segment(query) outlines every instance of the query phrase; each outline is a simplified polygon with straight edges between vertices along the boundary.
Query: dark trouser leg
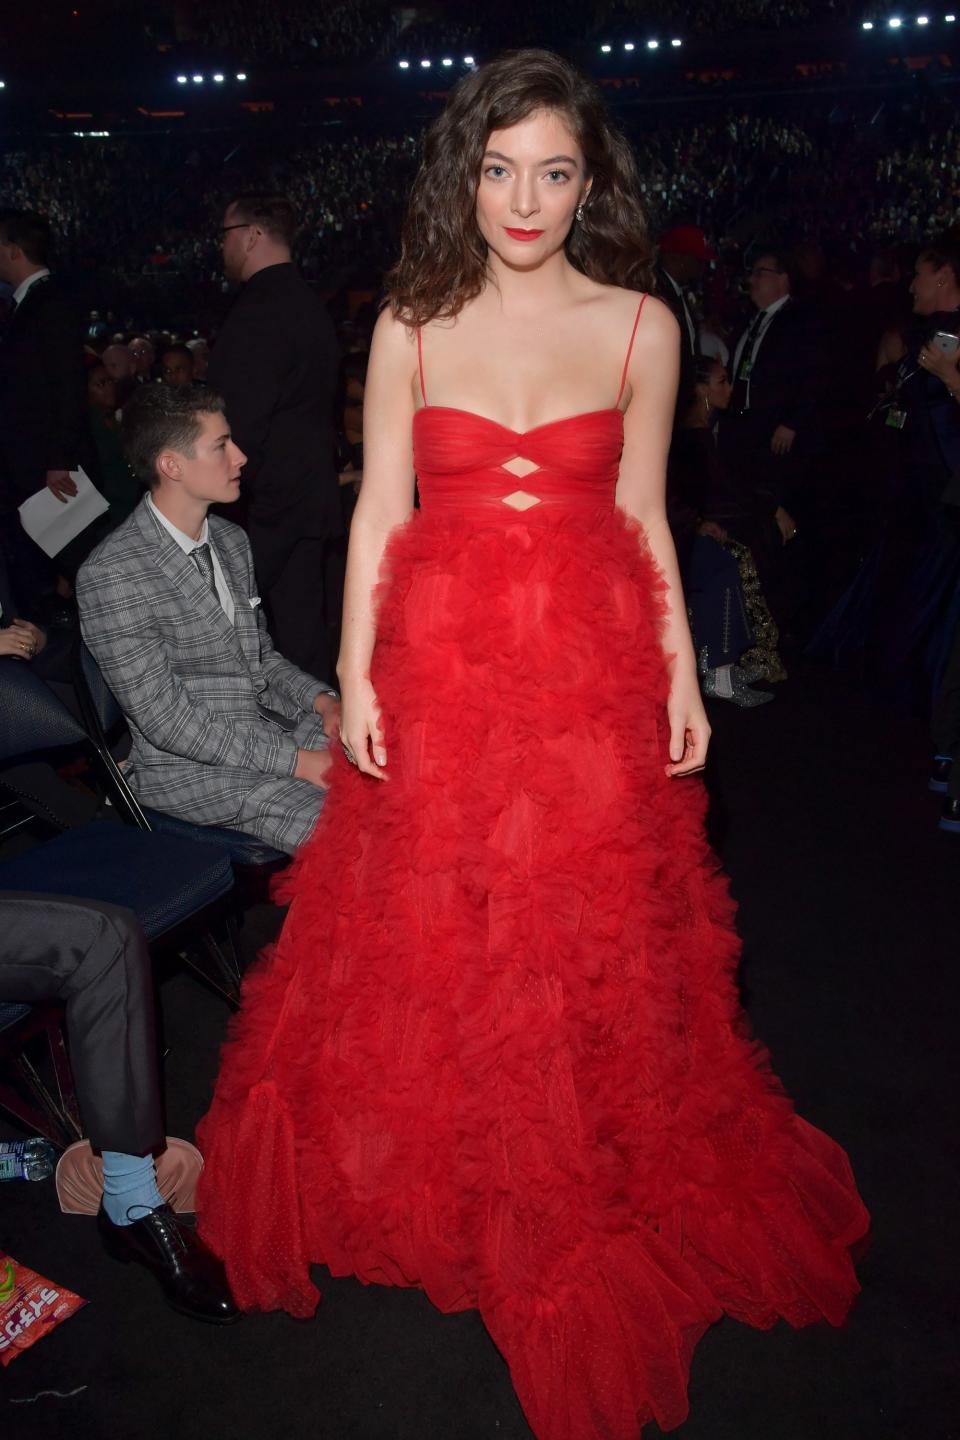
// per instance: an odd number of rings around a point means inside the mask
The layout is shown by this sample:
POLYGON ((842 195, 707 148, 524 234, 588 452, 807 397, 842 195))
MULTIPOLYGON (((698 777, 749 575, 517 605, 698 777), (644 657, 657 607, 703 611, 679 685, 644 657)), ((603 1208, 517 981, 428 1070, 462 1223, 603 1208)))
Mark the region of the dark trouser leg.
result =
POLYGON ((9 587, 24 618, 38 618, 45 599, 53 591, 56 573, 54 565, 23 529, 15 503, 4 496, 0 496, 0 547, 7 572, 9 587))
POLYGON ((134 914, 118 907, 88 901, 17 892, 0 892, 0 921, 4 941, 0 957, 0 999, 30 1003, 57 999, 65 1004, 72 1066, 85 1127, 92 1147, 143 1156, 163 1146, 164 1134, 158 1079, 151 967, 145 941, 134 914))
POLYGON ((325 571, 327 542, 321 538, 306 537, 298 542, 288 554, 265 594, 274 643, 285 658, 319 680, 329 683, 333 675, 325 608, 325 571))
POLYGON ((932 736, 937 754, 951 756, 954 760, 948 784, 948 794, 951 798, 960 799, 960 624, 957 625, 943 677, 934 705, 932 720, 932 736))

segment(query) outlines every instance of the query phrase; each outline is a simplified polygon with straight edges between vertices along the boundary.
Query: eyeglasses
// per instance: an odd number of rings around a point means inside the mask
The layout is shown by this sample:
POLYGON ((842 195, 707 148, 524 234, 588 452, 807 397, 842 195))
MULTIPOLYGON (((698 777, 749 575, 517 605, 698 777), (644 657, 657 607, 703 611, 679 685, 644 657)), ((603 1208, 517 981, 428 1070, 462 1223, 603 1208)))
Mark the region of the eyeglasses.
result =
POLYGON ((754 266, 746 272, 750 275, 758 275, 763 273, 780 274, 784 272, 774 267, 754 266))
POLYGON ((220 229, 221 236, 222 235, 232 230, 240 228, 253 228, 253 222, 241 222, 223 226, 220 229))

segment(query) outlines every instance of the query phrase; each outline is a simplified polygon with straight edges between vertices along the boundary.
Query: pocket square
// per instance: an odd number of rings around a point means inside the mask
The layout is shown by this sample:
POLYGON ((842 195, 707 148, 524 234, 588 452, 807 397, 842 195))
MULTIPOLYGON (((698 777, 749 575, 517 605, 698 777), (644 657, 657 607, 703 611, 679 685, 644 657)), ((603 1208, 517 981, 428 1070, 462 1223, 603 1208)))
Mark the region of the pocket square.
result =
POLYGON ((261 597, 257 595, 249 597, 248 603, 253 610, 254 609, 262 604, 261 597))

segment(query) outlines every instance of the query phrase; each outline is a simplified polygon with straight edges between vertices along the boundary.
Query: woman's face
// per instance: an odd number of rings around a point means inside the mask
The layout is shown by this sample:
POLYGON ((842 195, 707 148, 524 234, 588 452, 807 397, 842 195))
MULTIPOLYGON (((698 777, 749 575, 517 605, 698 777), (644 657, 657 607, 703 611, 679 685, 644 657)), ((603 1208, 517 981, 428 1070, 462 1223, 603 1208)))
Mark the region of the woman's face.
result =
POLYGON ((515 126, 492 132, 488 139, 477 190, 477 223, 490 251, 511 269, 533 270, 562 248, 574 219, 576 208, 585 201, 590 189, 584 157, 564 117, 555 111, 536 111, 515 126))
POLYGON ((706 383, 698 387, 712 410, 724 411, 728 408, 732 392, 732 385, 725 367, 719 363, 711 367, 709 378, 706 383))
POLYGON ((117 407, 116 385, 113 379, 102 366, 97 366, 88 374, 87 390, 89 403, 95 408, 106 411, 115 411, 117 407))
POLYGON ((914 277, 909 288, 913 299, 913 313, 920 315, 928 315, 946 307, 944 296, 944 290, 952 278, 952 272, 948 266, 936 267, 931 260, 919 258, 916 263, 914 277))

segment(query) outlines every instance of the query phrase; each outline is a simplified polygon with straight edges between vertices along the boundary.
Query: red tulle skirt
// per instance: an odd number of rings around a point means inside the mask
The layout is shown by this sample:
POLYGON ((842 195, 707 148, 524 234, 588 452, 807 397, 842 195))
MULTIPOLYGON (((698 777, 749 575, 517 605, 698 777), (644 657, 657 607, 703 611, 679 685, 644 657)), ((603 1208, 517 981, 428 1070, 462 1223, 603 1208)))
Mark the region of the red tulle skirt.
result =
POLYGON ((369 1282, 420 1286, 442 1311, 477 1308, 504 1358, 538 1440, 634 1440, 650 1418, 666 1430, 684 1421, 689 1360, 698 1337, 725 1312, 758 1327, 843 1320, 858 1288, 847 1249, 869 1226, 844 1151, 794 1113, 738 1009, 732 902, 703 837, 704 790, 698 780, 667 780, 661 584, 638 529, 614 509, 575 514, 545 507, 528 518, 420 512, 393 537, 387 552, 373 679, 383 709, 389 784, 363 778, 338 757, 323 820, 279 887, 291 906, 281 938, 247 980, 211 1108, 198 1133, 206 1161, 199 1202, 202 1235, 224 1257, 239 1304, 309 1316, 317 1304, 310 1263, 369 1282))

